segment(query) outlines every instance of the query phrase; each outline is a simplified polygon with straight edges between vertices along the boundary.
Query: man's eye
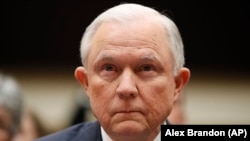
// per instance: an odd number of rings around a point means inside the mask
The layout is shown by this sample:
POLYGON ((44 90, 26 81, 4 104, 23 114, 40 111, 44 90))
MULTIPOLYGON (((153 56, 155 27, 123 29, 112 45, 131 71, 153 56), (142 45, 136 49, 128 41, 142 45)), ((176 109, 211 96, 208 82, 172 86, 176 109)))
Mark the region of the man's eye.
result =
POLYGON ((153 69, 154 68, 150 65, 145 65, 141 67, 140 71, 152 71, 153 69))
POLYGON ((113 65, 107 64, 105 65, 104 66, 104 70, 107 71, 115 71, 115 67, 113 65))

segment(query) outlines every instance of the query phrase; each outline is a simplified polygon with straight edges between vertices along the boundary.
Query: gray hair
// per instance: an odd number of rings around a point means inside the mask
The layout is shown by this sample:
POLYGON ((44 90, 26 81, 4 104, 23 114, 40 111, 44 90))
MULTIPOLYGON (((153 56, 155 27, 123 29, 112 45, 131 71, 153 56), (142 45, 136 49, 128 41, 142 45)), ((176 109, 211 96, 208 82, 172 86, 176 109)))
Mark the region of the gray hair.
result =
POLYGON ((4 75, 0 73, 0 107, 4 109, 13 119, 13 123, 9 130, 10 130, 11 135, 13 135, 18 131, 20 124, 22 116, 22 110, 23 105, 22 96, 20 90, 20 88, 16 80, 12 77, 8 75, 4 75))
POLYGON ((86 65, 87 59, 87 57, 89 53, 91 45, 91 41, 95 33, 100 25, 105 22, 115 21, 124 23, 128 23, 132 21, 135 21, 142 18, 151 20, 150 18, 154 17, 154 19, 158 19, 162 24, 165 28, 168 39, 170 46, 169 46, 173 56, 174 61, 174 74, 177 74, 178 70, 179 69, 184 66, 185 61, 184 56, 184 49, 182 39, 178 29, 174 22, 168 17, 165 15, 160 13, 154 9, 152 8, 137 4, 133 4, 125 3, 111 8, 102 13, 97 17, 94 20, 86 29, 84 34, 83 35, 81 42, 80 50, 82 62, 83 65, 86 65))

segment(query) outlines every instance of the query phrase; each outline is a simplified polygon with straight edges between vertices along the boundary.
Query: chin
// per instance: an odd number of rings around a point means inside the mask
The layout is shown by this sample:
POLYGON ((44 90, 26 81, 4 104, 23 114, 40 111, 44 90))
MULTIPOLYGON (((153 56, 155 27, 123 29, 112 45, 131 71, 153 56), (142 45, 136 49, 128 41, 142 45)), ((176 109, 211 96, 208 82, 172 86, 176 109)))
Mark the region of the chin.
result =
POLYGON ((117 133, 121 135, 131 136, 132 135, 136 135, 141 133, 145 131, 146 130, 146 126, 141 123, 140 123, 136 121, 124 121, 122 122, 121 122, 117 124, 113 127, 113 132, 117 133))

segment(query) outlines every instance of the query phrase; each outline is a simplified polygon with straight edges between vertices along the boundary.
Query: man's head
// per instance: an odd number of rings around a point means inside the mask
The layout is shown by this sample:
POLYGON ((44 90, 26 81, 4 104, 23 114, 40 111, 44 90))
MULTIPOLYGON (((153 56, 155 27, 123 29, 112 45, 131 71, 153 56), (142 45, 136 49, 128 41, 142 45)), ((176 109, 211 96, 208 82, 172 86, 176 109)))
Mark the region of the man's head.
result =
POLYGON ((94 114, 99 121, 106 132, 114 139, 118 138, 131 139, 152 139, 159 133, 161 124, 166 120, 172 109, 174 103, 178 98, 189 79, 190 73, 188 69, 183 67, 184 63, 184 57, 183 44, 178 30, 174 23, 168 18, 153 9, 136 4, 121 4, 106 11, 97 17, 86 30, 81 43, 81 56, 84 67, 78 67, 75 72, 76 78, 84 88, 90 100, 91 106, 94 114))

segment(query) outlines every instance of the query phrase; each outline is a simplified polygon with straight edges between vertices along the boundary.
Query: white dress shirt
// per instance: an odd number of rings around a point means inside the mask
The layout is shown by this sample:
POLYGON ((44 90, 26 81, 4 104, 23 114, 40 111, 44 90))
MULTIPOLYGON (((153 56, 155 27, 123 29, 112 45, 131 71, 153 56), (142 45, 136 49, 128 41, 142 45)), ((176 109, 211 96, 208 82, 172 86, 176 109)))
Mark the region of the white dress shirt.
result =
MULTIPOLYGON (((112 141, 112 140, 109 136, 105 131, 101 125, 101 134, 103 141, 112 141)), ((160 131, 154 140, 155 141, 161 141, 161 133, 160 131)), ((162 124, 164 125, 167 123, 165 122, 162 124)))

